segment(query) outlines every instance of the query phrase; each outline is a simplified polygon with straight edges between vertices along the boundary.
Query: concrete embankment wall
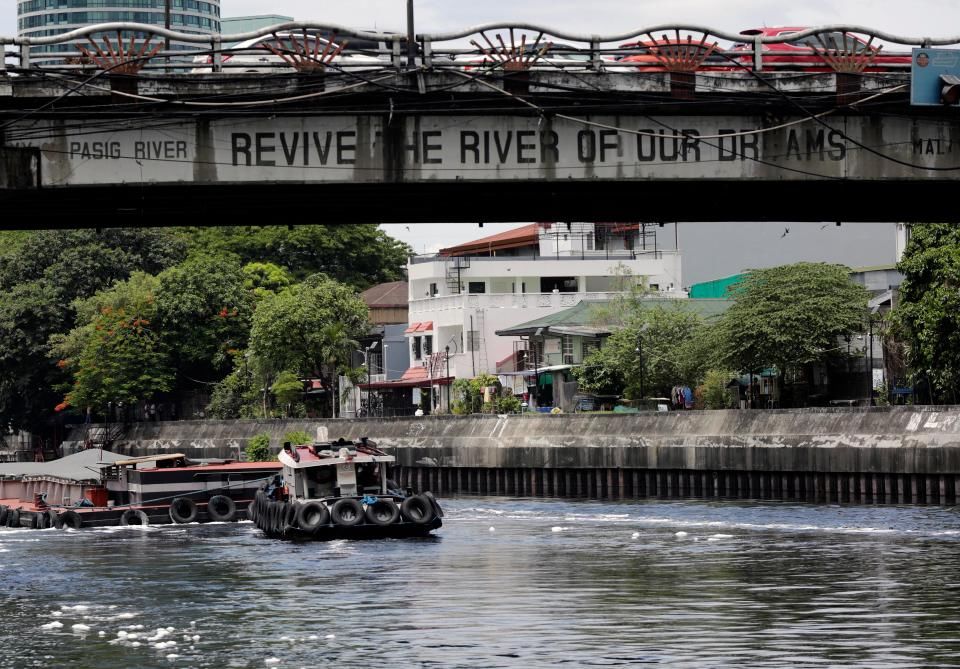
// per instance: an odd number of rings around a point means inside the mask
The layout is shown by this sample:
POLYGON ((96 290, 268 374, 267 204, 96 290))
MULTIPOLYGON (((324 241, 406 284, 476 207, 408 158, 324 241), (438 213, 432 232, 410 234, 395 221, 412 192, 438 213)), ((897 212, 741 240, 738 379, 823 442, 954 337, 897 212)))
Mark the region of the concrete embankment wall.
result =
MULTIPOLYGON (((260 432, 271 434, 273 448, 279 448, 285 432, 298 429, 314 434, 318 426, 325 426, 330 438, 368 436, 398 456, 400 482, 440 492, 467 492, 487 494, 587 496, 597 497, 684 496, 771 498, 837 501, 955 503, 960 483, 960 407, 901 407, 895 408, 677 412, 667 413, 438 417, 309 421, 189 421, 136 424, 110 450, 135 455, 180 451, 191 457, 239 457, 249 439, 260 432)), ((71 438, 81 443, 85 434, 78 430, 71 438)))

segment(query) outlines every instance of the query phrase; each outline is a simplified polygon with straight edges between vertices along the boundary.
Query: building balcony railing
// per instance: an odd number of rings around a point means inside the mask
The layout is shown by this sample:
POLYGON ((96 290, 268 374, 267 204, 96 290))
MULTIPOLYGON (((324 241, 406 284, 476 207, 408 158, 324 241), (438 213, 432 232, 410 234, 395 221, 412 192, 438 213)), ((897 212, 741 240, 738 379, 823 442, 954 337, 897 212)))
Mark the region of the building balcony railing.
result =
MULTIPOLYGON (((603 260, 611 259, 616 260, 659 259, 666 256, 679 254, 674 250, 649 249, 619 250, 592 250, 568 249, 556 253, 544 254, 507 256, 509 255, 491 256, 467 256, 471 262, 548 261, 603 260)), ((437 254, 422 254, 409 257, 410 264, 418 264, 453 261, 456 256, 444 256, 437 254)))
POLYGON ((464 309, 491 308, 518 309, 551 309, 571 307, 583 300, 600 301, 607 301, 620 297, 625 297, 629 293, 619 292, 571 292, 567 293, 493 293, 448 295, 409 300, 409 312, 412 318, 413 314, 432 313, 443 311, 464 309))

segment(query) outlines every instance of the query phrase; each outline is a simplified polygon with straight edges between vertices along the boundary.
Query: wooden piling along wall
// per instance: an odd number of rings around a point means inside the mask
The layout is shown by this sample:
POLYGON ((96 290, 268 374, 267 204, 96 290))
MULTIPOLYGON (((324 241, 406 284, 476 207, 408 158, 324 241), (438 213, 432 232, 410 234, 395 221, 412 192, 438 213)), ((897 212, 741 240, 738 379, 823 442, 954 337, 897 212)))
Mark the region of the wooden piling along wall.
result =
POLYGON ((485 496, 586 498, 591 499, 627 499, 658 498, 773 500, 825 503, 902 504, 956 505, 960 475, 946 475, 803 472, 709 471, 631 469, 576 469, 409 467, 397 467, 399 485, 420 491, 429 490, 438 496, 470 494, 485 496))

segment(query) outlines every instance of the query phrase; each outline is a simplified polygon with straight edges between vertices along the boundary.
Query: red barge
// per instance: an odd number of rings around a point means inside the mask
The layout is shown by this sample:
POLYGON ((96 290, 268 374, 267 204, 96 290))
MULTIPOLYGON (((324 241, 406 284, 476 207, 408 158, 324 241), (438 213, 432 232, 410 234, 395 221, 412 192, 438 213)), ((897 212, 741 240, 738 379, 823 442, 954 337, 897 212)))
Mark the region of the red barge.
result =
POLYGON ((258 489, 278 475, 281 469, 280 462, 236 462, 228 460, 193 462, 180 453, 128 458, 95 448, 54 462, 0 466, 0 527, 45 529, 50 527, 71 528, 201 522, 226 522, 248 519, 248 509, 258 489))

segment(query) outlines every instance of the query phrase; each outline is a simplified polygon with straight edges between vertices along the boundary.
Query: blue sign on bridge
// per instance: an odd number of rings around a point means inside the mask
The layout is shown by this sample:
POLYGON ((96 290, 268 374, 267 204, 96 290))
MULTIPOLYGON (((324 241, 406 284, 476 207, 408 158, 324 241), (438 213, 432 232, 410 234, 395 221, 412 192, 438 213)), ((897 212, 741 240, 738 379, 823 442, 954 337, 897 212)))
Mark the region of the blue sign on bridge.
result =
POLYGON ((950 83, 950 78, 955 76, 960 82, 960 50, 932 48, 914 48, 912 52, 911 87, 911 105, 944 106, 943 92, 944 86, 957 85, 950 83))

